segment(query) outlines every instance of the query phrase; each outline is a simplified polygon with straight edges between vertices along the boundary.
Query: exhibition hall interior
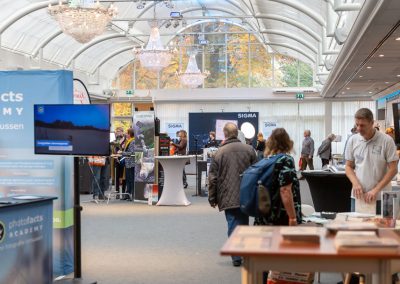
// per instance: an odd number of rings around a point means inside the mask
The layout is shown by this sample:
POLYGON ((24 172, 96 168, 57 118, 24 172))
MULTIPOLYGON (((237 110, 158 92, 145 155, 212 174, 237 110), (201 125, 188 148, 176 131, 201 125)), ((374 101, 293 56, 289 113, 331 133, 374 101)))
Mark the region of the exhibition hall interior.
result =
POLYGON ((400 0, 0 0, 0 284, 53 284, 242 283, 253 284, 364 283, 385 284, 400 283, 400 171, 400 0))

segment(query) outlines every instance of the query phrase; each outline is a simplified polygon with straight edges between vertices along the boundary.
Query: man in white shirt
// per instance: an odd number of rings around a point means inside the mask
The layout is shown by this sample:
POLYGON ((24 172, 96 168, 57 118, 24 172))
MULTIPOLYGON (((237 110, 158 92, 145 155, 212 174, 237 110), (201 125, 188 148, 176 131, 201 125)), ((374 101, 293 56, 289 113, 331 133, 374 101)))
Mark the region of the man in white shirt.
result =
POLYGON ((398 156, 396 154, 396 147, 392 138, 378 131, 374 127, 374 121, 372 111, 366 108, 361 108, 355 114, 355 122, 358 133, 352 136, 347 143, 345 156, 346 162, 346 174, 352 184, 352 198, 355 199, 355 212, 376 214, 376 200, 380 200, 381 196, 381 191, 391 191, 391 180, 397 173, 398 156))

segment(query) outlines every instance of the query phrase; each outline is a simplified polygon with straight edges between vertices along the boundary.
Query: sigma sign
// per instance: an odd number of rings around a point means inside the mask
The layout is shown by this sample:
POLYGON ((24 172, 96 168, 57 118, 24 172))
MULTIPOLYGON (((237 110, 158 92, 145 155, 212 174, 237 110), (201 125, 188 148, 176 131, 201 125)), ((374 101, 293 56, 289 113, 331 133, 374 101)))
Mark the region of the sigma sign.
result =
POLYGON ((167 128, 172 129, 179 128, 180 130, 183 126, 183 125, 179 123, 180 124, 168 123, 167 126, 167 128))
POLYGON ((257 118, 256 113, 238 113, 238 117, 239 119, 244 118, 257 118))
POLYGON ((276 127, 277 125, 277 123, 275 122, 265 122, 264 125, 264 127, 276 127))

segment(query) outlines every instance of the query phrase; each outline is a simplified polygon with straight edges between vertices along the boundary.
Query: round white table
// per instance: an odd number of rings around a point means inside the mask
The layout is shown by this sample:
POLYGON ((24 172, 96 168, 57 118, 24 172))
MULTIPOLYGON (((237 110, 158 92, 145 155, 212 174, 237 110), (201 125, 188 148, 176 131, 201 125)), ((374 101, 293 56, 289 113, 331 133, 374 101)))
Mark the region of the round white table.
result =
POLYGON ((162 193, 157 205, 182 205, 187 206, 191 204, 188 200, 185 194, 183 187, 183 170, 186 163, 192 156, 186 155, 188 156, 155 156, 154 158, 160 162, 163 168, 164 172, 164 185, 162 193))

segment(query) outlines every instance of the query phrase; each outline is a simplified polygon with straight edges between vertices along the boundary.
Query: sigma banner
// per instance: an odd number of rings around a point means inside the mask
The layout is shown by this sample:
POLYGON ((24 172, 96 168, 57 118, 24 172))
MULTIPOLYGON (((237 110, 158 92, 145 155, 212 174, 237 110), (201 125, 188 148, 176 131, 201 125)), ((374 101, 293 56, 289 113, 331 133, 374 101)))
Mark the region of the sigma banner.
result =
POLYGON ((263 131, 264 139, 268 139, 272 132, 272 131, 278 127, 278 123, 275 121, 264 121, 263 124, 263 131))
POLYGON ((212 112, 208 113, 204 112, 199 113, 189 113, 189 133, 188 140, 190 153, 196 152, 198 153, 207 143, 209 139, 209 132, 214 131, 217 135, 217 140, 223 140, 223 132, 222 130, 226 122, 231 122, 237 125, 240 130, 243 124, 247 122, 245 125, 251 125, 254 129, 254 137, 248 137, 247 142, 255 146, 257 137, 256 136, 259 130, 258 118, 260 113, 256 112, 218 112, 220 113, 212 112))
MULTIPOLYGON (((54 276, 65 275, 73 272, 73 159, 68 157, 41 155, 34 155, 34 127, 33 116, 34 104, 71 104, 73 100, 73 83, 72 72, 68 71, 1 71, 0 77, 0 197, 4 197, 22 194, 29 194, 51 196, 58 197, 54 202, 53 235, 53 250, 54 276)), ((10 267, 18 267, 25 259, 19 258, 10 267)), ((4 262, 2 257, 1 265, 8 265, 8 259, 4 262)))
POLYGON ((155 134, 154 111, 144 111, 142 112, 135 112, 133 116, 135 140, 135 159, 136 163, 135 168, 135 188, 134 199, 144 201, 148 199, 148 189, 153 188, 146 185, 150 184, 154 184, 155 180, 154 171, 154 152, 155 142, 154 138, 155 134))
POLYGON ((176 135, 177 132, 181 130, 184 130, 184 123, 171 122, 167 122, 165 125, 165 131, 167 134, 173 141, 178 140, 178 138, 176 135))

